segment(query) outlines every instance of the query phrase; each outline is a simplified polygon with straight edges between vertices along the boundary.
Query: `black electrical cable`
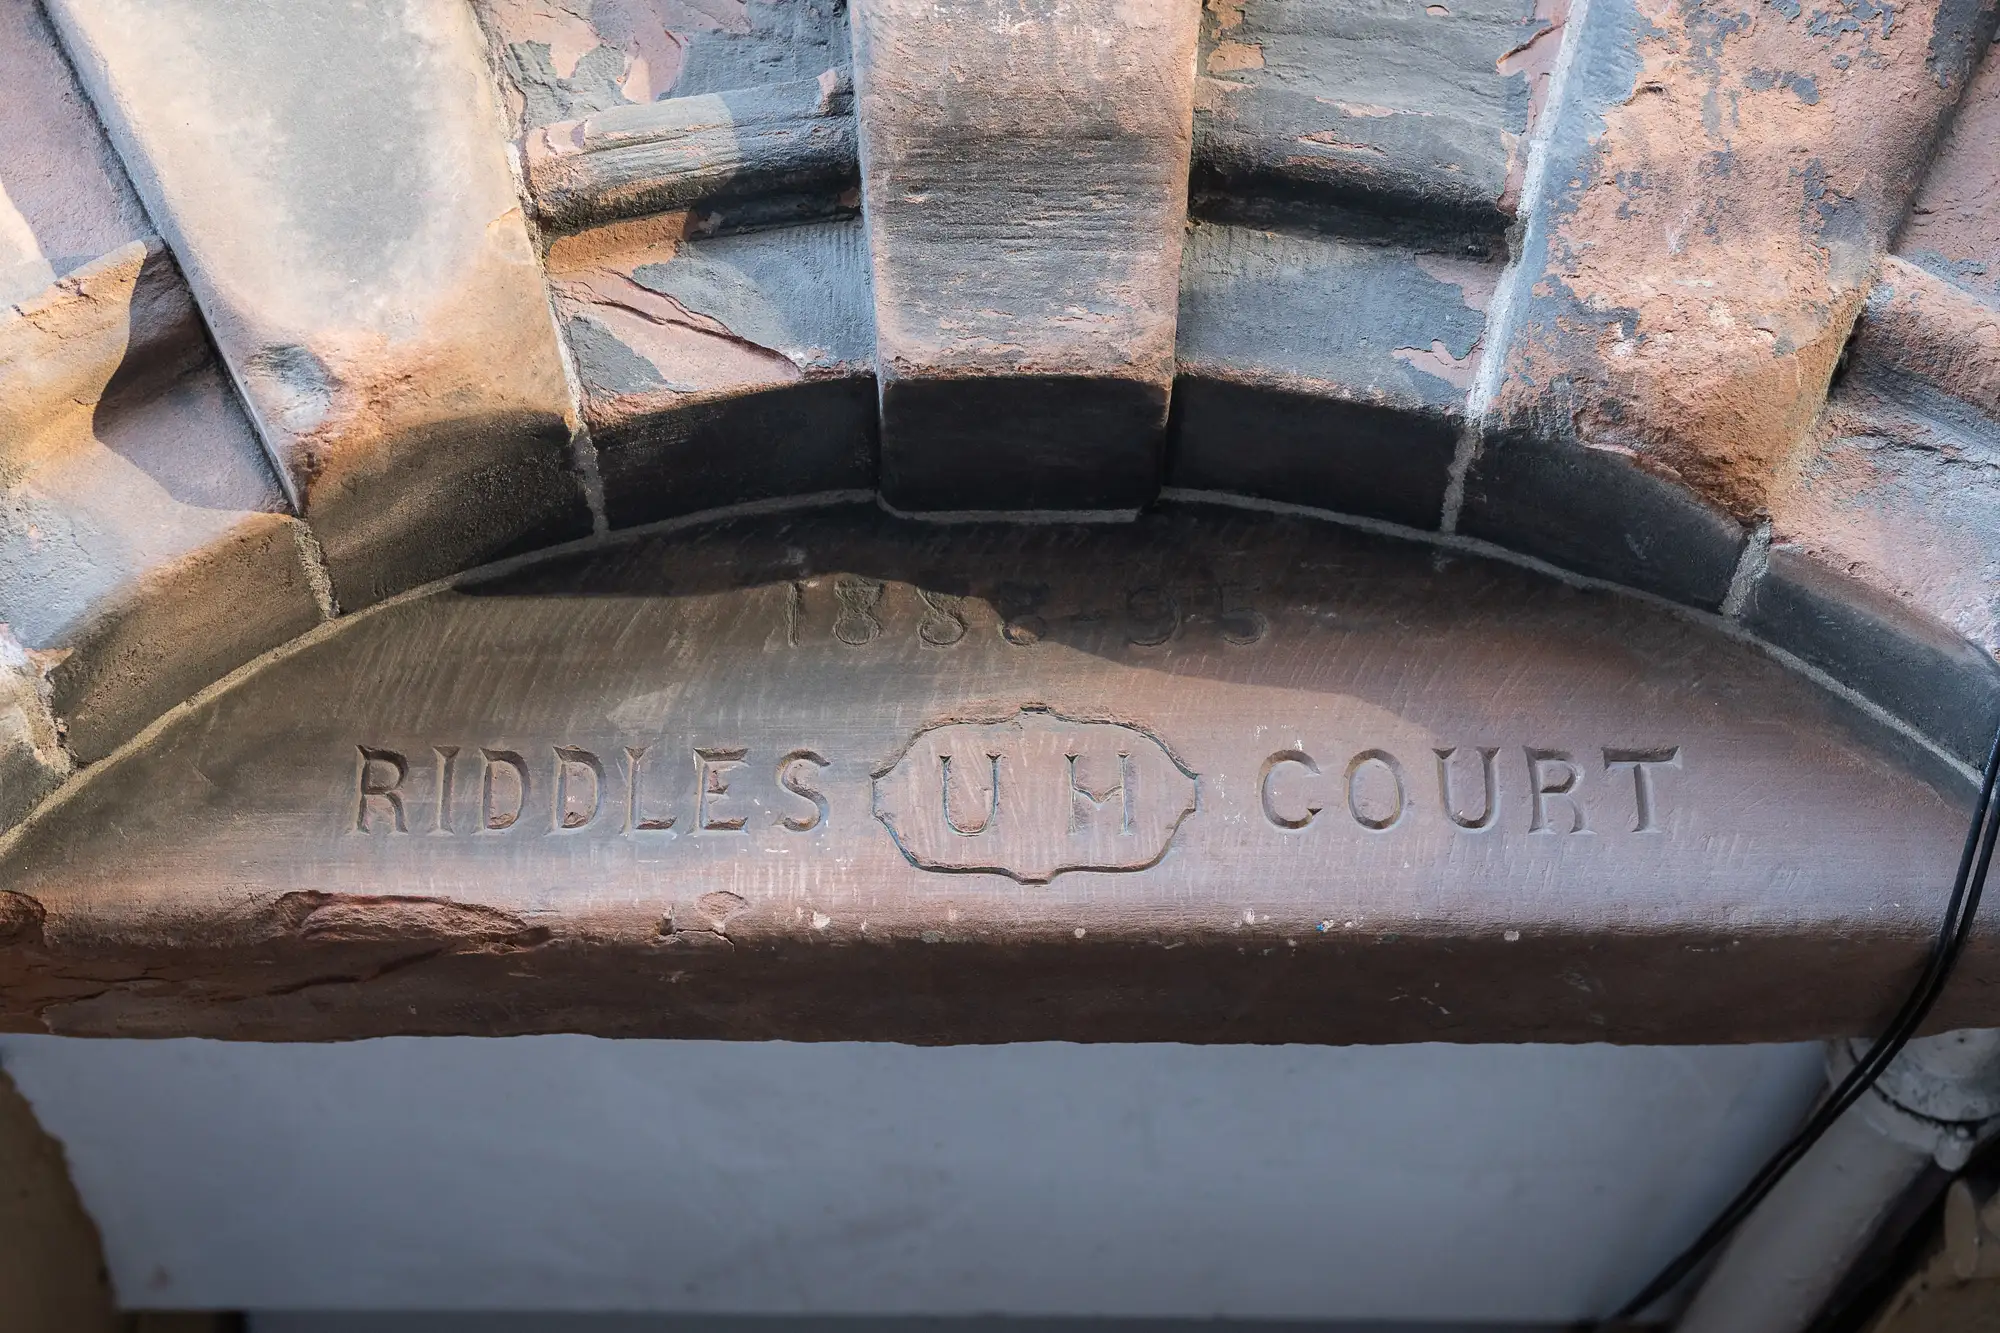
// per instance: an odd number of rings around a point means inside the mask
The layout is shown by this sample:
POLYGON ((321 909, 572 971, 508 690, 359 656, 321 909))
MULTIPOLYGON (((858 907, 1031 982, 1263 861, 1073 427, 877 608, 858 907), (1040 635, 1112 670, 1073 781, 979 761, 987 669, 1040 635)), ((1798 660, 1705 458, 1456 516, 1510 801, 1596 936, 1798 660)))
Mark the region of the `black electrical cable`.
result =
POLYGON ((1776 1152, 1707 1228, 1612 1316, 1618 1320, 1632 1319, 1677 1287, 1743 1222, 1845 1111, 1865 1095, 1922 1024, 1942 992, 1970 936, 2000 831, 2000 805, 1995 804, 1996 780, 2000 778, 2000 734, 1996 732, 1944 918, 1922 974, 1890 1024, 1797 1133, 1776 1152))

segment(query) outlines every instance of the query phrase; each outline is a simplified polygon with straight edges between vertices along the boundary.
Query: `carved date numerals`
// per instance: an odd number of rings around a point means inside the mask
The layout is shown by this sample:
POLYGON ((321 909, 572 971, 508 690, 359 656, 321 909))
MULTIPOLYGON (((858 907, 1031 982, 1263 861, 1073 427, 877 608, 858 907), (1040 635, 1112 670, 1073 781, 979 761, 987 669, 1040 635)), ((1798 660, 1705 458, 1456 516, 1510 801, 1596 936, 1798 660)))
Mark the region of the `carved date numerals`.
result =
POLYGON ((963 597, 903 584, 888 583, 859 575, 840 575, 827 578, 794 581, 787 586, 785 608, 785 640, 791 648, 813 640, 830 641, 851 648, 862 648, 900 634, 911 634, 926 648, 948 648, 962 641, 970 630, 963 597))

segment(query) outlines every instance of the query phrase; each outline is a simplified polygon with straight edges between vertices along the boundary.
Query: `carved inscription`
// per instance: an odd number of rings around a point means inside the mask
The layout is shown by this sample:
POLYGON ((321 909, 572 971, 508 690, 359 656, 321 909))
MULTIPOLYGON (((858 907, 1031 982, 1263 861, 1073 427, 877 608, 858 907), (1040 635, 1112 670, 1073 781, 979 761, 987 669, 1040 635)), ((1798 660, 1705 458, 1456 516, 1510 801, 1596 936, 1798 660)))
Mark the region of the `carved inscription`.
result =
POLYGON ((741 745, 698 746, 684 756, 693 785, 656 770, 672 762, 661 747, 623 746, 612 765, 591 749, 559 743, 539 752, 547 757, 537 764, 523 750, 483 747, 429 746, 429 764, 418 758, 424 751, 360 745, 348 827, 361 834, 495 835, 612 833, 631 837, 748 834, 755 811, 769 807, 769 825, 793 833, 810 833, 824 825, 830 809, 818 775, 829 763, 812 749, 794 749, 770 762, 741 745), (762 767, 770 800, 755 799, 735 784, 762 767), (462 754, 472 754, 479 770, 473 790, 461 791, 462 754), (413 826, 428 813, 429 828, 413 826))
POLYGON ((930 871, 993 871, 1026 883, 1042 883, 1071 870, 1136 871, 1159 862, 1183 820, 1197 808, 1197 779, 1153 735, 1128 724, 1074 720, 1044 709, 1026 708, 999 722, 949 722, 924 730, 874 782, 874 811, 911 864, 930 871))
MULTIPOLYGON (((691 836, 713 846, 771 846, 748 835, 813 835, 834 820, 833 760, 813 748, 761 749, 738 743, 628 745, 600 751, 576 744, 517 745, 356 745, 344 826, 368 838, 437 837, 609 836, 665 842, 691 836)), ((873 778, 865 798, 905 859, 920 870, 989 873, 1038 884, 1070 870, 1133 871, 1156 865, 1197 805, 1198 778, 1160 738, 1136 723, 1070 718, 1040 705, 1003 716, 943 722, 921 730, 886 767, 846 772, 873 778)), ((1555 839, 1664 834, 1677 808, 1684 765, 1681 747, 1434 746, 1418 751, 1364 745, 1317 753, 1297 747, 1272 751, 1240 781, 1222 764, 1213 778, 1223 804, 1254 801, 1249 813, 1280 834, 1383 836, 1423 823, 1459 834, 1555 839)), ((863 591, 853 605, 875 607, 875 592, 863 591)))
MULTIPOLYGON (((1277 750, 1264 760, 1257 785, 1263 819, 1275 829, 1294 833, 1316 826, 1329 808, 1343 810, 1353 826, 1370 833, 1386 833, 1406 823, 1428 801, 1457 830, 1473 833, 1497 831, 1506 783, 1515 780, 1526 797, 1526 833, 1536 836, 1588 835, 1594 832, 1585 795, 1588 764, 1577 751, 1528 746, 1518 749, 1519 765, 1503 780, 1500 747, 1434 747, 1435 787, 1420 793, 1401 759, 1386 748, 1357 750, 1340 770, 1325 771, 1316 757, 1301 749, 1277 750)), ((1599 810, 1622 808, 1619 824, 1605 831, 1659 832, 1666 813, 1658 774, 1683 767, 1679 746, 1642 749, 1607 747, 1598 750, 1606 793, 1599 810)))

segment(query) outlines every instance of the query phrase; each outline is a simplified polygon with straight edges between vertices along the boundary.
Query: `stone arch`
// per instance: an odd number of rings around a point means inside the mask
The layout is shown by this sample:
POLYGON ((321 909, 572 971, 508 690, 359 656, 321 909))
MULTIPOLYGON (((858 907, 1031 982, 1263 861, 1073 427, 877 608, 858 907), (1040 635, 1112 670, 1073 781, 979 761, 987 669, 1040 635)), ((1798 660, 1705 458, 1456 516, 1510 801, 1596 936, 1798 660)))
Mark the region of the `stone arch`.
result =
POLYGON ((1734 27, 1704 6, 1415 6, 1363 22, 1336 5, 1085 6, 1003 41, 978 22, 979 3, 752 6, 740 23, 671 32, 644 6, 612 7, 598 26, 501 3, 406 0, 399 23, 363 28, 298 10, 218 38, 204 7, 56 0, 0 19, 18 140, 6 150, 8 311, 0 319, 0 823, 10 827, 210 683, 332 621, 495 561, 725 507, 868 495, 899 512, 1116 518, 1206 498, 1323 510, 1667 599, 1767 644, 1962 776, 2000 713, 1992 533, 2000 410, 2000 192, 1992 188, 2000 95, 1991 6, 1946 5, 1827 27, 1773 7, 1734 27))

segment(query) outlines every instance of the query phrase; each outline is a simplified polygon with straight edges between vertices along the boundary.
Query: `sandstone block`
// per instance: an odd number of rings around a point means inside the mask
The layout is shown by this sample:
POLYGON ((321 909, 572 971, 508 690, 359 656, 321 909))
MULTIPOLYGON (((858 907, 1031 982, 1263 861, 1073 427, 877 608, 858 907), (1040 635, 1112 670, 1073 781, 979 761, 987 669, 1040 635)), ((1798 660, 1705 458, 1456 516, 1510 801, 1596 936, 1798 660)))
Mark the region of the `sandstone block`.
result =
POLYGON ((849 44, 845 5, 838 0, 754 0, 718 5, 688 5, 669 0, 598 0, 589 6, 552 0, 472 0, 505 75, 506 94, 517 136, 557 122, 576 122, 620 107, 643 106, 664 98, 712 94, 812 79, 847 62, 849 44))
POLYGON ((1184 257, 1169 486, 1234 491, 1430 528, 1437 526, 1485 331, 1485 307, 1499 278, 1498 262, 1303 233, 1283 233, 1204 223, 1190 228, 1184 257))
POLYGON ((276 479, 210 352, 186 289, 159 245, 135 242, 60 281, 40 298, 0 312, 0 618, 23 645, 45 656, 52 701, 72 754, 86 762, 100 758, 156 716, 238 665, 312 627, 323 615, 303 552, 304 529, 288 515, 276 479))
POLYGON ((71 75, 61 50, 38 5, 21 3, 0 8, 0 89, 4 89, 7 133, 0 137, 0 306, 38 295, 57 278, 153 231, 90 107, 71 75))
POLYGON ((583 390, 584 410, 596 445, 608 519, 616 527, 728 504, 804 492, 873 487, 876 451, 873 320, 863 228, 853 220, 707 238, 685 235, 686 213, 597 227, 557 241, 549 252, 550 279, 583 390))
POLYGON ((732 231, 742 229, 746 220, 766 225, 840 211, 859 182, 851 87, 844 70, 829 70, 814 79, 611 109, 580 121, 551 124, 530 132, 525 138, 526 178, 539 216, 548 226, 565 227, 698 207, 712 219, 726 215, 732 231))
POLYGON ((1531 114, 1545 93, 1545 69, 1560 41, 1559 5, 1551 14, 1529 0, 1478 0, 1442 5, 1373 6, 1320 0, 1212 0, 1203 9, 1195 124, 1195 182, 1205 208, 1234 213, 1294 200, 1312 205, 1352 205, 1431 217, 1481 232, 1501 231, 1517 203, 1531 114))
POLYGON ((1190 150, 1197 11, 1175 0, 1101 1, 1024 12, 984 0, 859 0, 854 10, 855 60, 866 217, 873 270, 882 415, 882 491, 890 503, 912 509, 1119 507, 1140 504, 1156 492, 1173 367, 1175 318, 1190 150))
POLYGON ((1895 252, 1993 303, 2000 304, 2000 156, 1993 148, 2000 140, 2000 46, 1989 46, 1985 58, 1968 84, 1950 127, 1897 238, 1895 252))
MULTIPOLYGON (((1598 451, 1587 470, 1644 472, 1627 490, 1669 486, 1717 515, 1708 527, 1751 522, 1764 510, 1804 444, 1872 277, 1986 41, 1992 8, 1935 3, 1825 24, 1790 3, 1749 8, 1611 0, 1590 6, 1568 74, 1569 87, 1549 141, 1547 188, 1524 232, 1522 269, 1493 409, 1501 435, 1478 465, 1491 504, 1473 520, 1498 541, 1536 541, 1533 490, 1552 464, 1531 455, 1577 441, 1598 451)), ((1709 602, 1717 580, 1666 578, 1645 585, 1709 602)), ((1609 563, 1631 562, 1616 524, 1602 531, 1609 563)))
POLYGON ((506 159, 496 92, 472 14, 453 0, 400 0, 359 21, 351 7, 321 1, 273 6, 235 1, 59 0, 50 7, 71 54, 190 283, 289 495, 319 537, 342 606, 356 607, 449 571, 590 530, 584 492, 568 456, 573 414, 543 284, 506 159))

